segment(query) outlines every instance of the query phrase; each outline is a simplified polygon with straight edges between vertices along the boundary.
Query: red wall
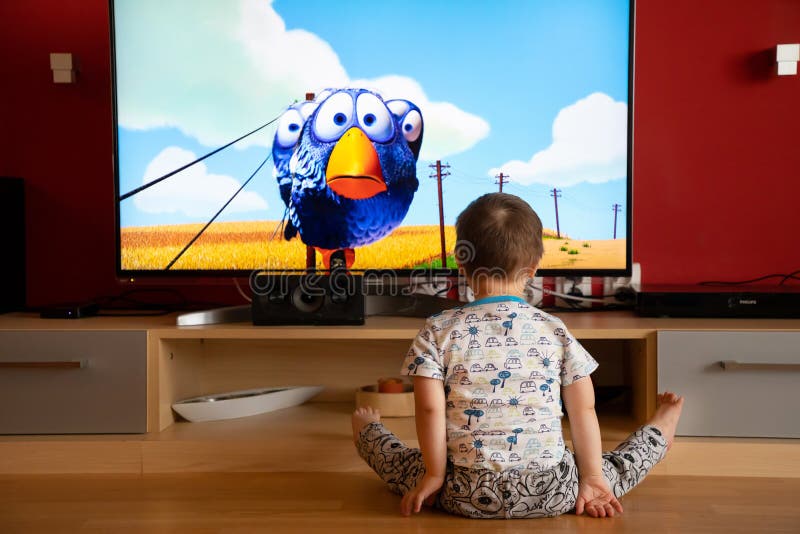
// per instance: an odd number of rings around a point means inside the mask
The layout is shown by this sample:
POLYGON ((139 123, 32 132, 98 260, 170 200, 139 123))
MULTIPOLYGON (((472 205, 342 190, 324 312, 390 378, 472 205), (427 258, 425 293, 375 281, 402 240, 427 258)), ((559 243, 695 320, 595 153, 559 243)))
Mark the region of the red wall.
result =
POLYGON ((796 216, 800 179, 800 76, 775 76, 775 46, 780 43, 800 43, 800 0, 643 0, 638 2, 635 95, 633 259, 641 263, 645 283, 692 283, 712 279, 739 280, 800 269, 800 224, 796 216))
MULTIPOLYGON (((800 76, 778 78, 774 74, 774 45, 800 42, 800 2, 796 0, 640 0, 637 11, 634 178, 634 260, 641 263, 645 283, 691 283, 711 279, 740 279, 800 269, 800 249, 796 233, 800 226, 792 215, 800 188, 800 76)), ((126 286, 117 280, 114 272, 115 250, 108 22, 107 0, 5 0, 0 3, 0 110, 0 174, 26 178, 28 223, 28 302, 31 306, 121 292, 126 286), (49 52, 72 52, 79 60, 79 83, 71 86, 51 83, 49 52)), ((203 297, 235 302, 237 296, 230 286, 203 290, 203 297)))

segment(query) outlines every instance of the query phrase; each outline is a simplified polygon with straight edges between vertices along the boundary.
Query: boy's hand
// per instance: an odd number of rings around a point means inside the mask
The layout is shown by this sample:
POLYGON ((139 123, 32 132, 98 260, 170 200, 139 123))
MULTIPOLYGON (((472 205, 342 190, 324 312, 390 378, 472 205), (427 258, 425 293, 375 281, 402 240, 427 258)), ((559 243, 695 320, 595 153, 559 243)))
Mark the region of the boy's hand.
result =
POLYGON ((410 516, 412 512, 416 513, 420 512, 423 502, 428 505, 432 504, 436 495, 438 494, 444 481, 444 477, 439 477, 429 476, 426 474, 415 487, 405 494, 401 502, 401 513, 406 516, 410 516))
POLYGON ((580 480, 578 493, 575 510, 576 515, 581 515, 584 511, 592 517, 612 517, 617 513, 622 513, 623 509, 621 504, 610 490, 605 480, 602 476, 589 476, 580 480))

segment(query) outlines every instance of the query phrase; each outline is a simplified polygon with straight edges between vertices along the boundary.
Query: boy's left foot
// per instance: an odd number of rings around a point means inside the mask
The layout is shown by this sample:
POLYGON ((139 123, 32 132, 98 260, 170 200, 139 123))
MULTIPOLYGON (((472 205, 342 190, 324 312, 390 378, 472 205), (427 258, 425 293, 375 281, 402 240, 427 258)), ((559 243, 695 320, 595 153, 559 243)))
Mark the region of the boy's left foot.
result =
POLYGON ((361 430, 367 425, 374 422, 380 422, 380 414, 377 410, 371 407, 359 407, 353 412, 352 419, 353 438, 354 443, 358 444, 358 438, 361 430))
POLYGON ((668 391, 658 395, 658 406, 654 415, 648 423, 658 428, 667 442, 667 451, 671 448, 673 443, 677 425, 680 417, 684 401, 684 398, 679 396, 674 393, 668 391))

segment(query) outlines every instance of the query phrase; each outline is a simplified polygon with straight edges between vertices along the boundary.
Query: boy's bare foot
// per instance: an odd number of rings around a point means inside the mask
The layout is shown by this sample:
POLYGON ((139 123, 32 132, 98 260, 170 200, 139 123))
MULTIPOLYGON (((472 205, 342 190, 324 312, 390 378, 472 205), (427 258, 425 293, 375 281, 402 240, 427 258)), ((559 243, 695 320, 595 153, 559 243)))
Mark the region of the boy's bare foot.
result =
POLYGON ((676 429, 682 410, 684 398, 679 396, 674 393, 668 391, 658 395, 658 402, 659 404, 653 418, 647 423, 658 428, 667 442, 667 449, 671 448, 673 442, 676 429))
POLYGON ((367 424, 380 421, 380 416, 379 411, 371 407, 358 407, 353 413, 352 418, 353 440, 357 445, 360 432, 367 424))

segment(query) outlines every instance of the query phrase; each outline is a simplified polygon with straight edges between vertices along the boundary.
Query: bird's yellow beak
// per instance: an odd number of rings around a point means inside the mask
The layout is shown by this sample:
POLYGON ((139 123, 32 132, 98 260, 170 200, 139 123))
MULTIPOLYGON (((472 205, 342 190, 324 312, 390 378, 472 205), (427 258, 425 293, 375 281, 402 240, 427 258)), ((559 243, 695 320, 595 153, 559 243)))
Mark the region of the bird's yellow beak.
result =
POLYGON ((363 199, 370 198, 387 190, 386 184, 383 177, 378 155, 369 139, 358 127, 352 127, 339 139, 330 156, 326 169, 326 181, 329 188, 342 197, 353 199, 363 199))

